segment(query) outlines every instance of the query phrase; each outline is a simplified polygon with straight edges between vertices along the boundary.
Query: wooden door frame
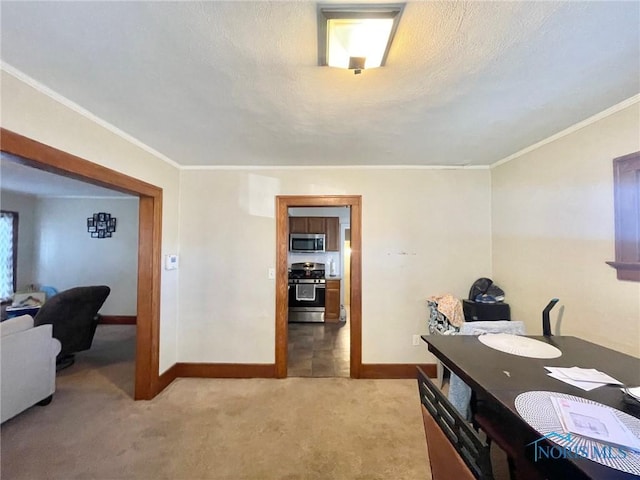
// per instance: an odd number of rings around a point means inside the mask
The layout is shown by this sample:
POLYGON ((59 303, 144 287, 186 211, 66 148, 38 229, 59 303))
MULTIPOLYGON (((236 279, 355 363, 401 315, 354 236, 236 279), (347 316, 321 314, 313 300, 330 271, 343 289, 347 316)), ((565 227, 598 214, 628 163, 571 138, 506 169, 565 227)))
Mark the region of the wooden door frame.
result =
POLYGON ((350 207, 351 249, 351 274, 350 343, 350 378, 360 378, 362 369, 362 310, 361 287, 362 282, 361 231, 361 196, 276 196, 276 331, 275 362, 276 378, 285 378, 287 374, 288 332, 288 306, 287 302, 288 288, 288 236, 289 232, 288 209, 292 207, 350 207))
POLYGON ((20 157, 18 161, 27 166, 72 178, 139 197, 138 279, 137 288, 137 312, 135 378, 134 400, 152 399, 159 392, 159 335, 162 215, 162 189, 155 186, 36 141, 0 127, 0 151, 20 157))

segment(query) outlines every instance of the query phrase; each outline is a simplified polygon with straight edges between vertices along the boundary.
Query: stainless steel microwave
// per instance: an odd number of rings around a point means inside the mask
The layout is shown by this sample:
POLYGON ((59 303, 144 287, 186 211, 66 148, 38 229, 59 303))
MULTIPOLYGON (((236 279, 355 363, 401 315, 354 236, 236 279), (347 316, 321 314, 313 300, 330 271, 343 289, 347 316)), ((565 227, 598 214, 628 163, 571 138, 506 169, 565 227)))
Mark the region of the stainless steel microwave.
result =
POLYGON ((315 252, 325 252, 325 234, 301 234, 297 233, 295 234, 290 234, 289 248, 290 252, 308 253, 315 252))

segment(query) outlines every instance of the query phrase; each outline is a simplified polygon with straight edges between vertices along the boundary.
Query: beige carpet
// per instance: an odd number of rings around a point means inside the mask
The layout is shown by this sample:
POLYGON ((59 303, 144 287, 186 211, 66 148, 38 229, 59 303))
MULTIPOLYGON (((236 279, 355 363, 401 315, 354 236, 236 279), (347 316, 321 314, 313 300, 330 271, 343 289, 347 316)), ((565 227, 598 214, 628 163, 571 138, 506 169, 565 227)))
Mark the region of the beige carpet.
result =
POLYGON ((100 326, 92 350, 77 355, 77 364, 59 373, 54 401, 47 407, 34 407, 1 425, 1 479, 8 479, 261 479, 429 479, 430 475, 416 382, 412 380, 354 380, 338 378, 241 379, 179 379, 151 402, 135 402, 131 399, 133 379, 134 328, 122 326, 100 326))

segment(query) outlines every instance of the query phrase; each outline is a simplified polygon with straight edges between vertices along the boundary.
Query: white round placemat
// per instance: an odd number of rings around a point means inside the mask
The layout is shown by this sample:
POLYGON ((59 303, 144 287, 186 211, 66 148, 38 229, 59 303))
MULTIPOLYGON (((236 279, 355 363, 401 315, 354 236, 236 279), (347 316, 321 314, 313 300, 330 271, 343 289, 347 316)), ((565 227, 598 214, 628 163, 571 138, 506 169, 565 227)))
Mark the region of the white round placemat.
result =
POLYGON ((489 347, 503 352, 519 356, 533 358, 556 358, 561 356, 562 352, 557 348, 544 342, 531 338, 510 334, 498 333, 496 334, 485 334, 478 337, 480 342, 489 347))
MULTIPOLYGON (((590 400, 562 393, 545 391, 532 391, 519 394, 515 400, 515 408, 523 419, 543 436, 556 433, 562 434, 563 428, 551 400, 552 396, 595 405, 611 409, 617 417, 636 437, 640 438, 640 419, 634 417, 618 410, 590 400)), ((626 449, 626 455, 608 456, 601 455, 579 456, 611 468, 636 475, 640 475, 640 454, 626 449)), ((576 435, 571 435, 571 441, 566 440, 559 435, 551 435, 547 439, 561 446, 570 448, 572 452, 581 452, 580 448, 585 448, 587 452, 602 451, 608 444, 576 435)))

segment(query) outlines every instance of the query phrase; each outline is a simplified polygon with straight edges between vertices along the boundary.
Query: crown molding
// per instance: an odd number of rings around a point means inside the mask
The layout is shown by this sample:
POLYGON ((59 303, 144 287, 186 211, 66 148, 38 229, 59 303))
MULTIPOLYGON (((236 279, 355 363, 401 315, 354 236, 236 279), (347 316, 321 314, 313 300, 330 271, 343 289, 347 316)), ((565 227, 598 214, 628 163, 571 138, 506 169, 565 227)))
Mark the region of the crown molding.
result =
POLYGON ((475 165, 471 166, 457 165, 324 165, 308 166, 286 165, 277 166, 267 165, 263 166, 249 165, 189 165, 180 167, 182 170, 189 171, 220 170, 486 170, 491 167, 488 165, 475 165))
POLYGON ((492 169, 518 158, 543 146, 575 132, 581 129, 618 112, 628 107, 640 102, 640 93, 633 96, 613 106, 584 120, 573 125, 557 133, 523 149, 491 164, 490 167, 492 169))
POLYGON ((71 195, 43 194, 45 195, 36 194, 35 197, 39 199, 75 199, 98 200, 106 200, 110 201, 113 200, 120 201, 124 200, 129 201, 138 201, 138 197, 132 196, 123 197, 121 196, 105 196, 83 195, 71 195))
POLYGON ((178 163, 132 136, 123 131, 60 94, 52 90, 23 72, 0 59, 0 69, 55 101, 104 128, 114 134, 174 167, 180 170, 181 166, 178 163))

